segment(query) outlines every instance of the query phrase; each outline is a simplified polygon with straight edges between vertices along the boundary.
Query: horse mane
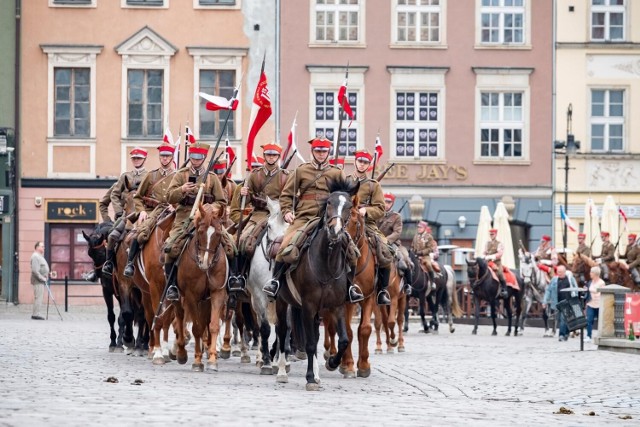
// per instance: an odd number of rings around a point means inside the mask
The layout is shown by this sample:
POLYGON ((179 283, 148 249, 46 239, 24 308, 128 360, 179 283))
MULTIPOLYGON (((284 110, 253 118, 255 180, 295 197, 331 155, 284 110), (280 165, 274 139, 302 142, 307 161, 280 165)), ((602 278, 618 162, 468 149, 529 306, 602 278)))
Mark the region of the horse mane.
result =
POLYGON ((92 234, 100 235, 103 236, 107 236, 113 226, 113 222, 109 221, 104 221, 106 222, 99 223, 94 229, 92 234))
MULTIPOLYGON (((352 198, 355 197, 357 198, 357 194, 360 186, 360 181, 354 181, 346 179, 342 177, 337 177, 339 178, 327 180, 327 184, 328 188, 330 194, 336 192, 343 192, 349 194, 352 198)), ((318 216, 321 218, 319 222, 318 227, 322 227, 324 222, 324 216, 327 208, 327 204, 329 199, 327 198, 322 204, 318 216)))

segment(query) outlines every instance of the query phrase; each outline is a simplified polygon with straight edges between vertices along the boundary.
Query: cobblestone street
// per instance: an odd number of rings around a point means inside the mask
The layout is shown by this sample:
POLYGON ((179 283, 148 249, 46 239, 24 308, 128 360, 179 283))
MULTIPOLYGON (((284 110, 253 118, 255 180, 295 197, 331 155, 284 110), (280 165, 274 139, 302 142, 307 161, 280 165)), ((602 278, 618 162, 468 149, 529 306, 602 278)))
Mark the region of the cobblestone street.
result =
POLYGON ((561 343, 555 338, 542 338, 542 329, 527 328, 523 337, 504 337, 505 327, 498 328, 499 336, 492 338, 490 326, 481 326, 477 336, 471 336, 471 325, 458 325, 454 335, 442 327, 439 335, 418 334, 418 324, 412 323, 406 338, 406 353, 373 355, 375 336, 370 343, 372 370, 371 377, 347 380, 321 366, 322 387, 319 392, 305 392, 306 361, 293 362, 288 384, 277 384, 274 376, 261 376, 254 364, 241 364, 238 357, 220 361, 218 373, 196 373, 190 371, 194 346, 189 346, 189 360, 185 366, 173 362, 157 367, 145 358, 108 352, 108 326, 104 307, 74 307, 60 319, 52 305, 47 322, 30 320, 30 306, 1 305, 0 310, 0 426, 69 425, 161 425, 198 422, 204 425, 327 425, 331 422, 340 425, 602 425, 638 425, 640 418, 640 394, 637 389, 639 356, 597 350, 594 344, 585 344, 585 352, 579 352, 579 337, 561 343), (573 414, 557 414, 563 406, 573 414), (104 382, 109 377, 117 377, 118 383, 104 382))

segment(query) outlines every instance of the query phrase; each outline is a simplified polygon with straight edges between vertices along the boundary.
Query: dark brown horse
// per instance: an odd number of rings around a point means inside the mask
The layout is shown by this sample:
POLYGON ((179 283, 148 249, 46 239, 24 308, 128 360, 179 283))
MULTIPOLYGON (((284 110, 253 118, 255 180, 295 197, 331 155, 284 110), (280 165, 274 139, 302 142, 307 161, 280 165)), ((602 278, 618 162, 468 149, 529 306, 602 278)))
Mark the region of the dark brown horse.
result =
MULTIPOLYGON (((617 284, 628 288, 635 292, 638 290, 628 269, 625 265, 619 262, 606 263, 609 268, 609 279, 605 281, 608 284, 617 284)), ((579 285, 584 286, 590 279, 590 271, 592 267, 600 265, 596 261, 582 254, 576 254, 573 259, 573 262, 571 266, 571 271, 574 275, 579 285)))
POLYGON ((185 311, 193 320, 192 332, 195 342, 195 352, 192 370, 200 372, 204 371, 202 338, 206 338, 208 358, 207 370, 218 371, 218 358, 216 346, 227 299, 226 281, 228 273, 227 258, 221 241, 224 211, 217 205, 204 204, 200 206, 194 218, 195 233, 187 244, 179 262, 177 274, 177 283, 181 296, 181 301, 174 302, 175 313, 179 327, 177 333, 177 360, 181 365, 187 362, 184 327, 185 311))
POLYGON ((329 357, 325 365, 331 371, 339 367, 349 342, 345 313, 347 295, 349 263, 347 256, 349 238, 346 227, 350 219, 351 209, 354 205, 353 200, 359 188, 359 183, 352 184, 340 179, 329 183, 330 194, 320 212, 320 221, 309 238, 308 247, 301 252, 297 268, 281 278, 281 289, 275 304, 278 317, 276 331, 278 336, 279 352, 277 382, 288 382, 286 370, 286 317, 287 307, 291 306, 294 336, 298 347, 304 346, 308 360, 306 378, 306 389, 310 391, 319 390, 319 373, 317 357, 317 348, 319 339, 320 311, 329 310, 335 315, 338 338, 338 348, 336 354, 329 357))

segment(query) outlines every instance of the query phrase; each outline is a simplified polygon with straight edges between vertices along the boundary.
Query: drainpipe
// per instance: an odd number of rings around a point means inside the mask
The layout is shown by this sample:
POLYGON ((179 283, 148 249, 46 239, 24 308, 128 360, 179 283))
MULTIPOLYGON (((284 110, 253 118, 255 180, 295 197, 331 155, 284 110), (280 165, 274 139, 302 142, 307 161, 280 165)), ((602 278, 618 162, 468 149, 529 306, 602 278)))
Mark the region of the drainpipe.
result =
POLYGON ((547 143, 551 145, 552 181, 552 188, 551 221, 552 230, 551 234, 555 241, 556 221, 555 213, 556 185, 556 159, 554 146, 554 142, 556 138, 556 122, 557 86, 556 82, 557 78, 556 66, 557 46, 557 0, 553 0, 552 39, 552 139, 547 143))
POLYGON ((14 212, 12 236, 14 243, 14 261, 12 291, 12 303, 18 304, 19 262, 18 256, 19 252, 19 241, 18 237, 19 223, 19 206, 18 181, 20 177, 21 146, 20 141, 21 136, 20 115, 20 70, 21 58, 20 54, 21 38, 21 0, 15 0, 15 91, 14 102, 15 118, 14 143, 15 147, 14 154, 14 170, 15 172, 12 183, 12 192, 14 196, 14 212))

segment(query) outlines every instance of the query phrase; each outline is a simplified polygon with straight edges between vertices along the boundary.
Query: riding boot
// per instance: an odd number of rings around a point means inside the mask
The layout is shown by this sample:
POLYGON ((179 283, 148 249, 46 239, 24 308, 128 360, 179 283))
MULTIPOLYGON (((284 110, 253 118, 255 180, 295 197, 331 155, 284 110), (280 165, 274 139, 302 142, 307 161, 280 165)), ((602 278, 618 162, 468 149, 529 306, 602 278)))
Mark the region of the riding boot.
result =
POLYGON ((411 294, 412 290, 411 284, 412 282, 412 272, 410 268, 406 268, 404 271, 403 287, 402 291, 407 295, 411 294))
POLYGON ((244 277, 239 273, 240 271, 239 265, 241 260, 240 259, 241 255, 238 255, 230 261, 230 269, 231 269, 228 280, 227 284, 229 292, 240 292, 245 291, 246 287, 246 281, 244 277))
POLYGON ((133 277, 135 269, 134 266, 134 261, 140 250, 140 247, 137 239, 133 239, 130 248, 129 247, 128 261, 123 272, 124 276, 129 277, 133 277))
POLYGON ((436 279, 435 272, 432 270, 431 269, 428 273, 432 289, 435 290, 437 286, 436 283, 436 279))
POLYGON ((268 283, 264 285, 263 290, 268 296, 274 299, 276 298, 280 285, 279 280, 286 270, 287 264, 283 262, 276 262, 273 269, 274 273, 273 277, 268 283))
POLYGON ((107 249, 106 260, 102 268, 102 272, 105 274, 112 275, 113 273, 114 266, 113 262, 113 258, 115 258, 115 251, 111 249, 107 249))
POLYGON ((507 298, 508 296, 508 294, 506 282, 504 278, 499 278, 500 284, 500 297, 503 298, 507 298))
POLYGON ((97 273, 94 268, 93 270, 86 274, 85 279, 86 280, 90 282, 94 282, 97 281, 98 277, 97 273))
POLYGON ((379 286, 379 291, 377 295, 377 305, 391 305, 390 295, 387 289, 389 284, 390 274, 390 267, 382 268, 382 266, 379 270, 379 278, 378 282, 379 286))
POLYGON ((164 266, 165 271, 165 275, 167 282, 167 286, 168 286, 166 294, 166 299, 169 301, 178 301, 180 296, 179 294, 179 290, 176 285, 175 280, 175 276, 174 267, 175 261, 167 261, 164 266))

